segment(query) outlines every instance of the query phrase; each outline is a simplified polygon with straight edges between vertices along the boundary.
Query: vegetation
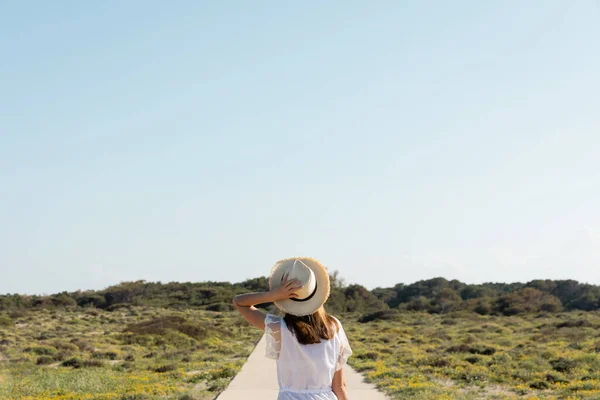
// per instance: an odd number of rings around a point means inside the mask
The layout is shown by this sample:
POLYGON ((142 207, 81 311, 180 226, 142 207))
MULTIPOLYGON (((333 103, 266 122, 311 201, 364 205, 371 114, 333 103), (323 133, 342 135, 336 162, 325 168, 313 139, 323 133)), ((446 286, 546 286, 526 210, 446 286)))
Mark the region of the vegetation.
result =
MULTIPOLYGON (((388 288, 377 288, 371 291, 360 285, 345 285, 335 272, 332 276, 333 287, 328 305, 330 310, 337 313, 375 311, 385 309, 399 309, 413 311, 422 311, 434 314, 445 314, 456 311, 473 311, 482 315, 503 315, 507 316, 539 312, 554 312, 578 310, 587 311, 600 310, 600 287, 571 280, 537 280, 526 283, 489 283, 470 285, 455 280, 449 281, 443 278, 436 278, 407 285, 401 284, 388 288)), ((228 311, 232 309, 231 298, 237 294, 253 290, 268 290, 267 278, 261 277, 234 284, 228 282, 168 283, 139 281, 122 283, 99 291, 64 292, 46 296, 30 296, 14 294, 0 295, 0 327, 11 323, 10 317, 31 309, 46 309, 88 307, 110 311, 133 305, 180 309, 192 308, 211 311, 228 311)))
POLYGON ((10 324, 0 327, 0 399, 45 400, 97 399, 104 400, 129 400, 172 399, 190 400, 212 399, 223 390, 239 370, 260 337, 261 332, 243 323, 240 316, 232 312, 221 313, 198 310, 171 310, 163 308, 132 307, 111 311, 88 309, 33 310, 15 318, 10 324))
MULTIPOLYGON (((600 287, 569 280, 561 281, 539 280, 526 283, 470 285, 441 278, 369 290, 359 285, 347 285, 334 272, 328 310, 342 318, 355 352, 350 363, 394 399, 600 399, 600 287)), ((237 373, 260 336, 260 332, 242 321, 240 316, 232 311, 231 298, 238 293, 268 289, 267 278, 261 277, 234 284, 226 282, 178 283, 126 282, 97 291, 64 292, 46 296, 0 295, 0 399, 70 400, 81 399, 127 400, 175 399, 184 400, 214 399, 237 373)), ((262 306, 273 311, 272 304, 262 306)))
POLYGON ((345 326, 354 351, 349 363, 394 399, 540 399, 600 399, 600 312, 586 312, 513 316, 486 316, 464 312, 447 315, 407 312, 389 311, 361 316, 346 316, 345 326))

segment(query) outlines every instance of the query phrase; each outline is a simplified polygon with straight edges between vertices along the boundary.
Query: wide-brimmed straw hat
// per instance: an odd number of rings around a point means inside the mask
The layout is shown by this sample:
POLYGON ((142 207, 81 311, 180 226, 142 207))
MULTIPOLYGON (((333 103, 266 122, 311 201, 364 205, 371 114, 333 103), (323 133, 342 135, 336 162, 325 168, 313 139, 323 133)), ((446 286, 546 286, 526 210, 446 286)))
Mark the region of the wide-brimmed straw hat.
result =
POLYGON ((272 290, 280 287, 285 277, 289 280, 295 279, 302 283, 302 287, 296 291, 297 297, 278 301, 275 302, 276 306, 285 313, 291 314, 297 316, 303 316, 312 314, 318 310, 326 301, 329 296, 330 290, 330 286, 329 275, 325 267, 318 261, 312 258, 306 257, 297 257, 295 258, 290 258, 279 261, 272 267, 269 280, 269 285, 272 290))

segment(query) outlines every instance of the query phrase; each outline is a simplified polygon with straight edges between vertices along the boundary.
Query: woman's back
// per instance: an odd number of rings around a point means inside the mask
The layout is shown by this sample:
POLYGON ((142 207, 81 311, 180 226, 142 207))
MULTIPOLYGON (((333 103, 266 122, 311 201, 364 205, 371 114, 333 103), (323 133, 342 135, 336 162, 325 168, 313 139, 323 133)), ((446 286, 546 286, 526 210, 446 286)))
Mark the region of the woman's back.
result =
POLYGON ((284 319, 268 313, 265 319, 265 328, 267 347, 267 357, 277 360, 277 368, 280 393, 278 400, 327 400, 336 399, 331 386, 335 372, 342 368, 352 353, 343 328, 339 320, 335 319, 337 323, 336 332, 332 339, 322 339, 320 343, 301 345, 295 336, 288 328, 284 319))
POLYGON ((236 295, 232 303, 250 324, 266 332, 267 357, 277 360, 278 381, 280 389, 278 400, 349 400, 342 367, 352 352, 340 321, 326 313, 324 306, 330 293, 329 275, 325 266, 313 258, 307 257, 295 257, 279 261, 272 267, 269 279, 269 291, 236 295), (271 314, 264 315, 255 305, 273 302, 286 315, 282 318, 271 314))

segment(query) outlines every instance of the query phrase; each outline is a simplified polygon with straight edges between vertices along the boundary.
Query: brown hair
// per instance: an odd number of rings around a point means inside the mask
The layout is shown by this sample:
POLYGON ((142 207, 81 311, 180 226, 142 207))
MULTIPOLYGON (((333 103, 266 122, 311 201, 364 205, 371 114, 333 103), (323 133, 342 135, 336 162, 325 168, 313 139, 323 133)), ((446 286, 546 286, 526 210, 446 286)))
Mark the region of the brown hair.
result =
POLYGON ((300 344, 311 344, 320 343, 322 339, 327 340, 332 339, 339 328, 336 319, 325 311, 324 307, 320 307, 315 313, 305 316, 296 316, 289 314, 285 314, 284 320, 288 328, 295 336, 300 344))

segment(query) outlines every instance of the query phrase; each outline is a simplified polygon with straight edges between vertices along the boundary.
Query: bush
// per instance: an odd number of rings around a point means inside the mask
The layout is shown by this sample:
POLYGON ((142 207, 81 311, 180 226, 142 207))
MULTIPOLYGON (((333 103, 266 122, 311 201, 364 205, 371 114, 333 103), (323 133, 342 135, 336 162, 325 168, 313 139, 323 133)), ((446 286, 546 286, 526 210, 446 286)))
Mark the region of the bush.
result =
POLYGON ((52 341, 52 346, 59 350, 65 351, 68 352, 75 352, 79 350, 78 346, 74 344, 65 342, 58 341, 54 341, 53 343, 52 341))
POLYGON ((87 341, 82 339, 76 338, 77 339, 72 339, 71 342, 72 343, 79 348, 80 351, 92 351, 94 350, 94 346, 90 343, 87 341))
POLYGON ((442 326, 443 325, 456 325, 457 323, 458 322, 454 319, 445 319, 441 321, 442 326))
POLYGON ((438 368, 443 368, 448 367, 452 364, 451 363, 448 359, 441 357, 438 356, 431 358, 426 361, 426 365, 427 365, 438 368))
POLYGON ((8 311, 8 316, 12 319, 14 320, 24 318, 28 316, 29 314, 27 310, 25 309, 15 309, 8 311))
POLYGON ((56 354, 57 353, 57 349, 53 347, 49 346, 36 346, 34 347, 29 347, 24 349, 24 352, 29 352, 38 355, 48 355, 52 356, 56 354))
POLYGON ((149 400, 155 396, 151 397, 149 395, 143 394, 125 394, 120 397, 119 400, 149 400))
POLYGON ((446 350, 447 353, 468 353, 470 349, 470 346, 466 344, 459 344, 461 345, 457 345, 449 347, 446 350))
POLYGON ((552 295, 530 287, 526 287, 503 295, 497 302, 497 309, 506 316, 516 315, 523 313, 530 313, 543 311, 548 312, 557 312, 562 309, 562 305, 559 299, 552 295))
POLYGON ((588 327, 592 327, 593 325, 592 323, 587 320, 583 319, 580 319, 576 320, 570 320, 555 324, 557 328, 571 328, 588 327))
POLYGON ((222 312, 232 311, 236 309, 235 308, 232 303, 226 303, 222 302, 224 303, 219 303, 210 305, 205 308, 209 311, 222 312))
POLYGON ((57 337, 57 334, 54 332, 50 331, 46 331, 41 333, 35 338, 40 341, 55 338, 57 337))
POLYGON ((496 350, 496 349, 490 346, 474 346, 470 348, 469 352, 472 354, 487 355, 491 355, 495 354, 496 350))
POLYGON ((99 359, 116 360, 118 357, 118 353, 114 351, 108 351, 104 352, 92 352, 91 357, 95 359, 99 359))
POLYGON ((232 378, 236 376, 237 372, 238 371, 230 366, 225 366, 212 371, 211 371, 210 375, 210 379, 213 380, 221 379, 226 378, 232 378))
POLYGON ((103 367, 104 365, 104 363, 102 361, 98 360, 85 360, 82 366, 86 368, 95 367, 103 367))
POLYGON ((397 311, 391 310, 382 310, 362 315, 358 320, 359 323, 365 323, 378 320, 392 320, 397 315, 397 311))
POLYGON ((481 360, 479 357, 475 356, 470 356, 465 358, 465 361, 469 362, 471 364, 475 364, 481 360))
POLYGON ((201 397, 196 397, 195 395, 191 394, 185 394, 178 398, 180 399, 177 400, 202 400, 201 397))
POLYGON ((377 352, 366 352, 368 353, 357 354, 356 357, 357 358, 359 359, 376 360, 378 357, 379 356, 377 352))
POLYGON ((163 373, 176 370, 177 369, 176 365, 170 364, 166 365, 164 365, 154 369, 154 372, 161 373, 163 373))
POLYGON ((106 310, 110 312, 116 311, 122 309, 131 309, 131 304, 121 303, 117 303, 119 304, 113 304, 107 307, 106 310))
POLYGON ((57 361, 63 361, 69 357, 74 353, 69 351, 63 350, 59 351, 54 357, 56 360, 57 361))
POLYGON ((41 356, 37 358, 36 363, 38 365, 47 365, 52 363, 56 361, 55 360, 53 357, 47 356, 41 356))
POLYGON ((200 340, 204 339, 207 335, 207 329, 197 324, 193 324, 182 317, 178 316, 166 316, 153 319, 153 320, 128 325, 124 331, 133 333, 137 335, 165 335, 169 330, 173 331, 177 331, 195 339, 200 340))
POLYGON ((5 314, 1 314, 3 315, 0 315, 0 327, 10 327, 14 325, 12 318, 5 314))
POLYGON ((476 345, 461 344, 459 345, 452 346, 446 349, 446 352, 451 353, 467 353, 479 355, 492 355, 496 353, 496 349, 490 346, 476 345))
POLYGON ((543 381, 534 381, 536 382, 532 382, 529 386, 534 389, 540 390, 544 390, 549 388, 550 386, 547 382, 543 381))
POLYGON ((122 364, 114 366, 117 367, 121 367, 125 370, 131 371, 131 370, 135 369, 135 363, 131 362, 125 362, 122 364))
POLYGON ((545 377, 546 380, 551 383, 568 383, 569 381, 568 379, 561 375, 555 374, 547 374, 545 377))
POLYGON ((66 367, 72 367, 76 369, 81 368, 83 365, 83 363, 81 359, 77 358, 72 358, 70 359, 65 361, 60 364, 61 366, 66 367))
POLYGON ((573 369, 577 367, 578 363, 577 361, 566 358, 558 358, 560 359, 550 361, 550 364, 555 371, 562 372, 569 372, 573 369))

